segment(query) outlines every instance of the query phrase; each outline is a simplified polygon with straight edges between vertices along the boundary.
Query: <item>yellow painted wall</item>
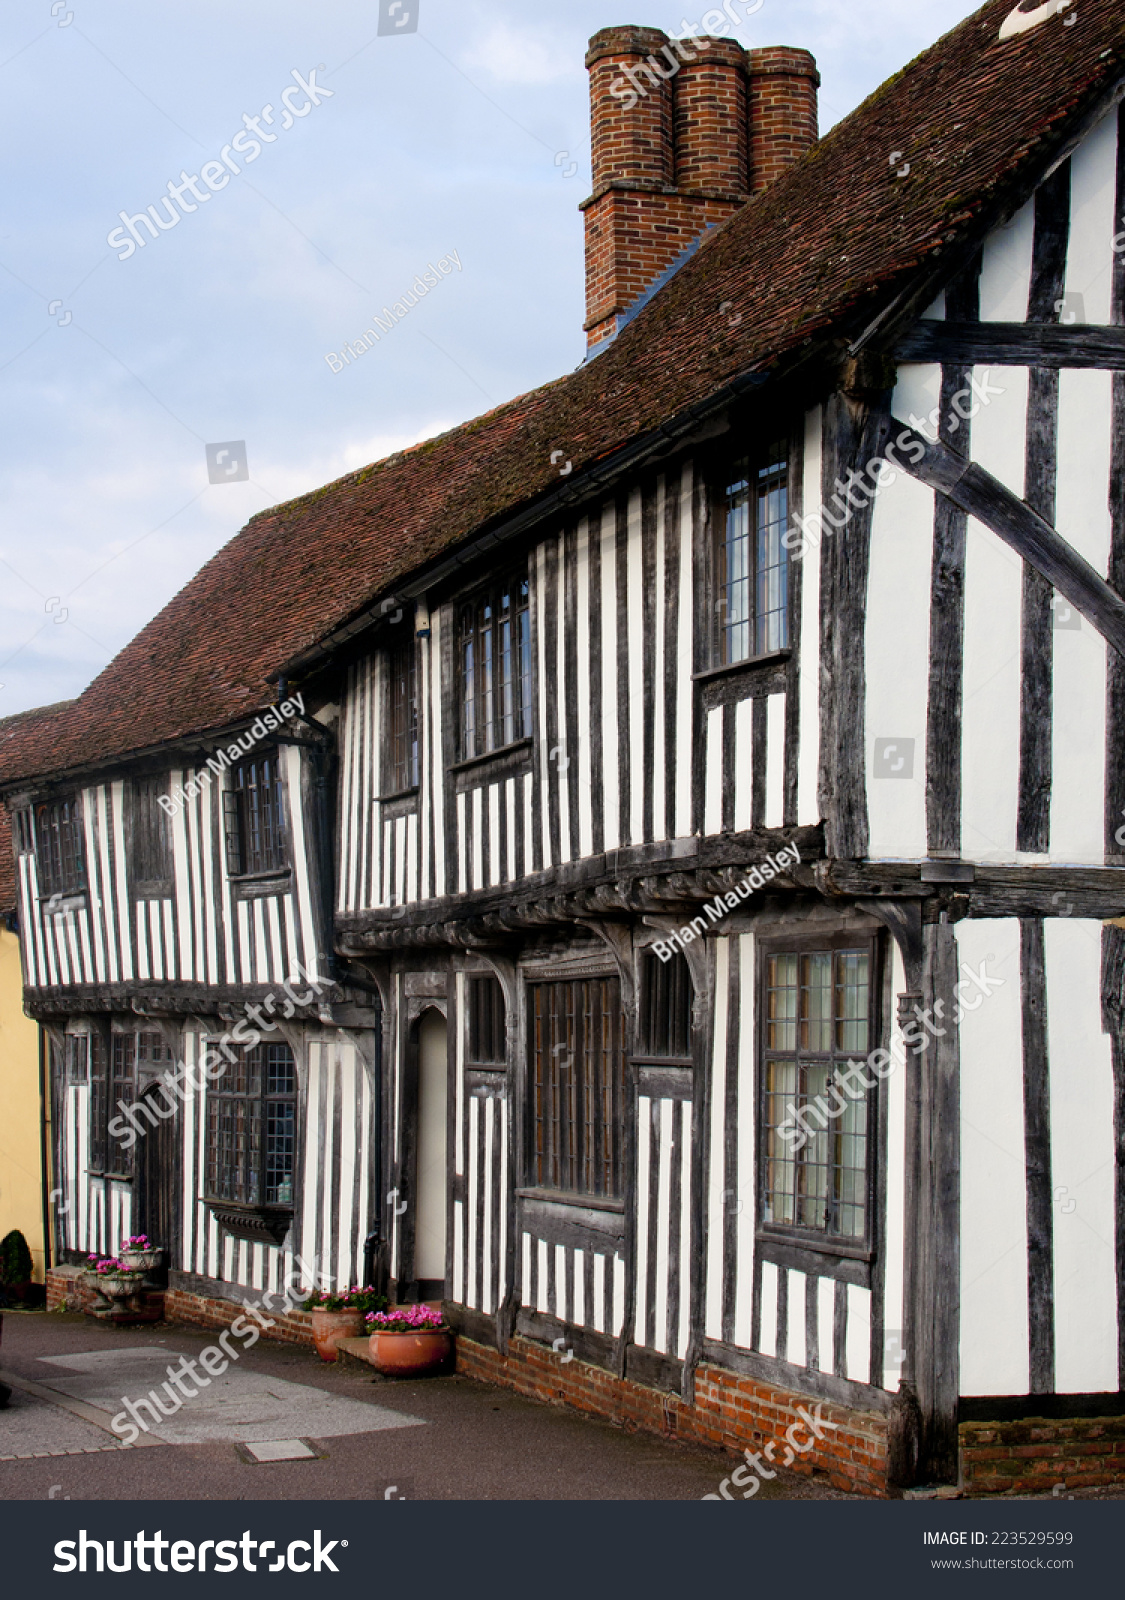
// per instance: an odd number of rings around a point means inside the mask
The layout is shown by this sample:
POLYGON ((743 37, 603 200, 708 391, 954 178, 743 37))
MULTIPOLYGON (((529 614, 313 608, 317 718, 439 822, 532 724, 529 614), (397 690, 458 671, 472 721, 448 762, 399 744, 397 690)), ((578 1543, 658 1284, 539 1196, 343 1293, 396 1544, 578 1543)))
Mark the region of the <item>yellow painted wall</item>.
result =
POLYGON ((44 1272, 43 1252, 38 1029, 22 1012, 23 982, 18 938, 0 925, 0 1239, 13 1229, 22 1231, 32 1252, 36 1281, 43 1282, 44 1272))

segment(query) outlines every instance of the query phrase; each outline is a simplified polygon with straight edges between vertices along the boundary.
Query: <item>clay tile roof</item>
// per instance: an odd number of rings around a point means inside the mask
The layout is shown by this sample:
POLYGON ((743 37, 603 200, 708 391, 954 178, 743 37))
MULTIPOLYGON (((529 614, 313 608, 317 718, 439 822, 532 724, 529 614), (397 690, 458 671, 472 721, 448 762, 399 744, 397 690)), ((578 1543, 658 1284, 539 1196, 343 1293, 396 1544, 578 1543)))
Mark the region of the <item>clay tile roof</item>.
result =
POLYGON ((850 320, 850 330, 927 265, 954 249, 989 206, 1022 181, 1029 188, 1062 125, 1090 107, 1120 77, 1125 49, 1125 9, 1118 0, 1080 0, 1074 27, 1058 17, 1002 45, 998 33, 1015 0, 991 0, 839 123, 794 169, 715 232, 602 355, 572 374, 446 434, 255 517, 118 656, 49 731, 46 739, 33 731, 0 754, 0 780, 89 763, 231 724, 271 701, 266 679, 438 554, 559 487, 551 452, 563 448, 579 474, 718 392, 736 376, 794 360, 850 320))
MULTIPOLYGON (((0 720, 0 772, 6 767, 6 751, 38 730, 46 729, 54 719, 72 705, 72 700, 45 707, 31 710, 0 720)), ((14 863, 11 818, 4 805, 0 802, 0 916, 15 910, 17 906, 15 868, 14 863)))

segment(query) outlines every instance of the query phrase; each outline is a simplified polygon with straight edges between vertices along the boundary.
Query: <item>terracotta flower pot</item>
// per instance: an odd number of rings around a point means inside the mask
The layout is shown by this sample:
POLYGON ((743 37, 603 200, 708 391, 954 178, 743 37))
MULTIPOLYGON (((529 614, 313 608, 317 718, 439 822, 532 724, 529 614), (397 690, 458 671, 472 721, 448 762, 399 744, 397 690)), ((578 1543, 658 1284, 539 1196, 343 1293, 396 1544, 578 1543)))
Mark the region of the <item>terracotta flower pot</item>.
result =
POLYGON ((381 1372, 393 1376, 419 1376, 429 1374, 442 1369, 451 1358, 453 1350, 453 1335, 447 1331, 426 1331, 390 1332, 381 1330, 372 1334, 370 1340, 370 1351, 372 1362, 381 1372))
POLYGON ((341 1340, 360 1336, 363 1329, 363 1315, 359 1310, 331 1311, 316 1309, 311 1312, 313 1338, 318 1355, 326 1362, 336 1362, 338 1358, 338 1346, 341 1340))

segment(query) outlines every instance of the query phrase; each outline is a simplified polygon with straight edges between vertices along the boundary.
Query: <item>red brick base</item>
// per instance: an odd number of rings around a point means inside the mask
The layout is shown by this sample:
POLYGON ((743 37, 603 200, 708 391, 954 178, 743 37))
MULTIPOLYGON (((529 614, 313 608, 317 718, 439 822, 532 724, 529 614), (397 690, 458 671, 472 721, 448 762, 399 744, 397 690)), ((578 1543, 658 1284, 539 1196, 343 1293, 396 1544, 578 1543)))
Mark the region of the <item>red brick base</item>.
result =
MULTIPOLYGON (((84 1269, 74 1266, 59 1266, 48 1271, 46 1282, 46 1307, 47 1311, 64 1310, 93 1314, 99 1297, 85 1275, 84 1269)), ((103 1320, 126 1323, 140 1321, 149 1322, 162 1320, 164 1296, 161 1291, 143 1291, 141 1298, 142 1310, 140 1315, 121 1313, 103 1320)))
MULTIPOLYGON (((210 1329, 226 1329, 237 1319, 248 1315, 245 1306, 227 1300, 207 1298, 181 1290, 168 1290, 165 1295, 165 1316, 168 1321, 195 1327, 210 1329)), ((311 1314, 296 1309, 283 1314, 279 1307, 271 1310, 262 1308, 258 1314, 271 1326, 262 1329, 256 1317, 249 1319, 253 1325, 259 1327, 262 1337, 274 1341, 313 1347, 312 1322, 311 1314)))
POLYGON ((963 1492, 967 1494, 1038 1494, 1125 1482, 1125 1417, 1108 1418, 1028 1419, 1012 1422, 963 1423, 960 1429, 963 1492))
MULTIPOLYGON (((694 1405, 685 1405, 677 1396, 661 1392, 576 1360, 563 1364, 556 1351, 518 1336, 512 1340, 507 1357, 462 1335, 457 1340, 457 1370, 472 1378, 500 1385, 549 1404, 568 1406, 625 1428, 736 1452, 763 1452, 764 1467, 785 1462, 787 1430, 797 1424, 796 1441, 804 1447, 812 1437, 798 1408, 817 1416, 817 1402, 751 1378, 705 1365, 697 1370, 694 1405)), ((807 1453, 796 1455, 791 1469, 807 1475, 823 1472, 837 1489, 886 1498, 887 1425, 885 1417, 823 1402, 820 1411, 821 1424, 835 1424, 807 1453)), ((743 1491, 730 1490, 737 1499, 743 1491)))

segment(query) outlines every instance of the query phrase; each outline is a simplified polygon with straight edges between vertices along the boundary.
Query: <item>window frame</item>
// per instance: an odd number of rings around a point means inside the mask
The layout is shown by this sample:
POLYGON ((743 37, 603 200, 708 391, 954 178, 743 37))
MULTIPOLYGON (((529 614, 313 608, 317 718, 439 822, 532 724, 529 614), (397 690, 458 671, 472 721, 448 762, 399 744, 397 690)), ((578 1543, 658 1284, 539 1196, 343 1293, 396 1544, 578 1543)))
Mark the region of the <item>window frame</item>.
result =
POLYGON ((420 787, 421 775, 422 735, 417 641, 412 634, 408 639, 388 646, 382 656, 385 670, 384 713, 386 734, 381 765, 382 799, 390 800, 414 794, 420 787), (399 758, 399 743, 405 743, 405 754, 399 758), (400 727, 400 717, 405 725, 400 727))
POLYGON ((490 584, 477 588, 455 603, 454 630, 454 685, 456 700, 457 763, 462 764, 496 758, 532 739, 534 727, 534 658, 530 567, 521 564, 490 584), (507 616, 512 621, 512 671, 510 679, 496 678, 490 693, 486 675, 477 660, 481 639, 487 637, 481 614, 487 606, 493 613, 487 628, 489 658, 504 659, 497 636, 507 616), (473 650, 471 669, 467 664, 466 648, 470 637, 470 615, 473 650), (517 603, 504 609, 499 602, 505 594, 515 596, 517 603), (510 690, 510 714, 503 709, 506 693, 510 690), (493 702, 491 716, 486 708, 493 702), (467 684, 471 670, 472 685, 467 684))
POLYGON ((233 882, 279 877, 291 871, 289 811, 279 746, 269 746, 253 753, 229 768, 223 792, 222 816, 224 857, 228 878, 233 882), (274 775, 274 821, 275 839, 268 864, 249 864, 248 845, 249 832, 248 797, 252 791, 243 780, 269 763, 274 775))
POLYGON ((466 1068, 494 1072, 507 1070, 507 1006, 503 986, 494 973, 471 972, 467 976, 466 1015, 466 1068), (486 1033, 493 1052, 490 1056, 479 1048, 486 1033))
POLYGON ((637 1051, 631 1058, 634 1064, 671 1068, 694 1068, 694 1035, 693 1018, 695 999, 695 987, 690 965, 682 952, 676 951, 668 963, 661 961, 653 947, 640 952, 638 1036, 637 1051), (660 988, 664 989, 670 1008, 674 1005, 677 985, 686 981, 686 1014, 683 1038, 672 1042, 684 1043, 685 1051, 661 1051, 654 1036, 654 1016, 660 988), (666 978, 666 983, 654 989, 654 979, 666 978))
POLYGON ((709 631, 705 654, 708 672, 732 671, 786 655, 794 648, 794 562, 783 542, 796 502, 796 476, 800 445, 791 426, 776 431, 752 425, 754 441, 741 450, 730 446, 713 460, 710 481, 711 528, 707 551, 709 631), (759 500, 754 488, 769 458, 775 458, 778 445, 784 448, 783 481, 786 508, 778 524, 778 555, 783 576, 784 600, 778 614, 782 619, 782 638, 774 644, 760 634, 759 584, 761 571, 759 544, 761 525, 758 514, 759 500), (747 467, 746 477, 754 514, 746 534, 750 561, 745 578, 734 580, 748 585, 748 612, 733 626, 749 630, 749 653, 736 657, 729 654, 728 641, 726 563, 731 487, 736 469, 745 462, 747 467))
MULTIPOLYGON (((829 1261, 873 1262, 878 1254, 882 1228, 882 1201, 885 1187, 886 1099, 879 1080, 867 1091, 863 1237, 834 1235, 805 1225, 766 1221, 766 1209, 769 1180, 769 1129, 767 1121, 767 1063, 770 1056, 800 1061, 801 1056, 814 1060, 866 1060, 877 1049, 886 1047, 885 940, 878 930, 863 928, 819 934, 812 928, 808 933, 759 939, 756 964, 755 1089, 755 1155, 756 1235, 770 1259, 768 1246, 781 1246, 829 1261), (772 1051, 768 1048, 767 983, 769 957, 780 954, 808 955, 839 952, 861 950, 869 956, 868 1047, 865 1052, 772 1051)), ((833 986, 833 1025, 837 1021, 833 986)))
MULTIPOLYGON (((263 1041, 243 1053, 243 1064, 248 1074, 256 1056, 259 1086, 256 1092, 229 1088, 231 1069, 228 1065, 227 1075, 207 1087, 204 1134, 205 1171, 203 1201, 217 1211, 253 1216, 292 1217, 296 1210, 296 1186, 300 1169, 301 1147, 301 1085, 296 1054, 287 1041, 263 1041), (215 1119, 223 1104, 232 1102, 258 1108, 257 1136, 258 1142, 253 1164, 247 1163, 248 1172, 252 1171, 257 1187, 256 1198, 222 1194, 213 1180, 217 1175, 219 1155, 215 1147, 215 1119), (288 1198, 267 1198, 268 1122, 266 1108, 271 1103, 292 1105, 288 1198), (269 1053, 272 1049, 287 1051, 292 1074, 292 1088, 282 1092, 269 1092, 269 1053)), ((206 1040, 205 1049, 216 1041, 206 1040)))
POLYGON ((71 898, 88 893, 88 871, 86 858, 84 824, 81 794, 76 791, 71 794, 37 802, 33 808, 33 833, 38 887, 41 898, 71 898), (49 825, 55 834, 55 848, 51 848, 46 841, 43 819, 46 814, 60 813, 68 809, 69 816, 53 818, 49 825), (69 840, 69 849, 64 849, 64 838, 69 840))
MULTIPOLYGON (((629 1179, 628 1135, 631 1099, 629 1033, 620 977, 614 971, 573 973, 558 971, 527 973, 523 986, 526 1011, 527 1067, 524 1124, 523 1180, 520 1195, 591 1208, 619 1210, 626 1204, 629 1179), (538 1137, 540 1123, 550 1121, 550 1101, 544 1119, 539 1116, 535 991, 582 991, 603 985, 612 997, 608 1013, 603 1005, 597 1015, 610 1021, 610 1047, 602 1057, 611 1061, 616 1054, 617 1082, 610 1082, 611 1114, 594 1123, 585 1104, 571 1123, 571 1141, 560 1140, 557 1152, 545 1141, 541 1148, 538 1137), (609 1172, 604 1188, 572 1187, 561 1181, 561 1168, 572 1161, 577 1174, 592 1163, 609 1172), (614 1129, 613 1149, 607 1156, 603 1144, 600 1163, 598 1127, 614 1129), (593 1127, 595 1136, 592 1156, 585 1141, 573 1141, 573 1130, 593 1127)), ((576 1008, 562 1017, 582 1018, 583 1034, 590 1011, 576 1008)), ((551 1074, 551 1088, 559 1092, 564 1087, 560 1070, 551 1074)), ((552 1038, 559 1038, 549 1012, 544 1014, 552 1038)), ((550 1051, 551 1059, 558 1059, 560 1045, 550 1051)), ((599 1092, 604 1096, 607 1081, 603 1075, 599 1092)))
POLYGON ((132 833, 130 854, 134 888, 141 894, 163 892, 175 882, 174 851, 170 818, 158 800, 170 795, 170 774, 136 777, 132 784, 132 833), (146 870, 155 866, 165 870, 157 872, 146 870))

